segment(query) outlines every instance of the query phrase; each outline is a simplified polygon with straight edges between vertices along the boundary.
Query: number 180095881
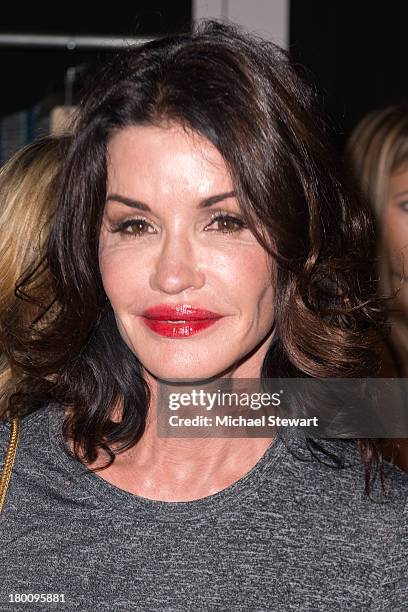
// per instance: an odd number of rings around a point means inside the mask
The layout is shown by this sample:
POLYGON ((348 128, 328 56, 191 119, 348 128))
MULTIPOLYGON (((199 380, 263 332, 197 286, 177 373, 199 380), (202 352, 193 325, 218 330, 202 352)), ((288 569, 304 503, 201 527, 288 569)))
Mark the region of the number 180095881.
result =
POLYGON ((8 601, 11 603, 52 603, 65 603, 65 595, 62 593, 37 593, 24 592, 20 593, 10 593, 8 596, 8 601))

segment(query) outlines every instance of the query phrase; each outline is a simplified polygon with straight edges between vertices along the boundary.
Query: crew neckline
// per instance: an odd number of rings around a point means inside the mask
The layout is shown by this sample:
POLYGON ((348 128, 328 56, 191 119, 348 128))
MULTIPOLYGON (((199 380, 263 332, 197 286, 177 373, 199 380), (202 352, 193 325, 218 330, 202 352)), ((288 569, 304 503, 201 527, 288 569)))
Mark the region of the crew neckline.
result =
POLYGON ((239 504, 251 493, 257 495, 260 486, 265 474, 276 470, 284 451, 285 446, 278 433, 271 442, 262 456, 250 470, 235 482, 218 492, 199 499, 187 501, 167 501, 155 500, 134 494, 119 487, 109 482, 90 469, 79 461, 74 459, 67 454, 69 448, 62 431, 64 412, 62 406, 50 405, 48 409, 49 415, 49 436, 51 445, 59 462, 73 475, 80 478, 83 485, 106 504, 118 509, 122 508, 143 514, 145 518, 150 517, 155 520, 173 521, 178 520, 194 520, 206 513, 218 512, 229 504, 235 506, 239 504))

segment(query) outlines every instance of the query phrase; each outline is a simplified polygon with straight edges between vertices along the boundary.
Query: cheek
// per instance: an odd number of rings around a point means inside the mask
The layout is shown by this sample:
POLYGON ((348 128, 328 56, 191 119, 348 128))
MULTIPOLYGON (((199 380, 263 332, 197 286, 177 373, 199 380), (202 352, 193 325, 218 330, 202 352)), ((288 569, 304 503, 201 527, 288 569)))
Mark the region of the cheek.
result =
POLYGON ((408 262, 408 215, 405 213, 395 208, 389 207, 384 210, 382 221, 382 242, 385 249, 386 253, 390 260, 392 268, 399 273, 405 268, 405 274, 408 274, 407 266, 408 262))
POLYGON ((272 314, 274 298, 273 279, 273 275, 267 254, 260 248, 255 248, 244 253, 242 258, 236 258, 234 264, 236 268, 235 282, 230 280, 230 284, 237 297, 237 301, 245 308, 248 314, 258 318, 265 317, 269 319, 272 314))
POLYGON ((146 268, 141 261, 135 264, 136 260, 130 248, 112 249, 108 248, 104 249, 102 248, 99 255, 99 264, 103 285, 107 296, 115 310, 124 308, 134 302, 134 296, 139 294, 142 289, 147 287, 148 280, 145 274, 146 268))

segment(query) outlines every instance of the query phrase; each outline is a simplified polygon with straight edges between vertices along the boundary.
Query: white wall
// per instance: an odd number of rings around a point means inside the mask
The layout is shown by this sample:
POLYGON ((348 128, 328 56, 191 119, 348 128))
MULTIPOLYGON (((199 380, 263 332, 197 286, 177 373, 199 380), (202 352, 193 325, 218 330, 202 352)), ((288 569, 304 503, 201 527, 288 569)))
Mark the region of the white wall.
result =
POLYGON ((283 47, 287 50, 289 42, 289 0, 192 0, 192 10, 193 20, 204 18, 215 18, 225 20, 229 20, 233 22, 238 23, 283 47))

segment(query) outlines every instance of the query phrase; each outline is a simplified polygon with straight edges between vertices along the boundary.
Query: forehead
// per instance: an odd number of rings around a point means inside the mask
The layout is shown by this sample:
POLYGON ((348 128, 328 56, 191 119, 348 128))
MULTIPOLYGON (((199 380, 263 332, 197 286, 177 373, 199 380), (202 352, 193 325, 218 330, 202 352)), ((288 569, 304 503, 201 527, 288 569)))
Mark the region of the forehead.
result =
POLYGON ((186 189, 195 189, 207 191, 214 185, 231 186, 231 178, 224 159, 220 153, 210 141, 196 132, 184 128, 176 123, 164 126, 143 125, 127 127, 115 133, 108 142, 107 153, 108 184, 112 187, 121 184, 129 187, 149 182, 153 184, 161 184, 174 187, 177 185, 186 189))
POLYGON ((408 189, 408 164, 403 164, 405 165, 401 166, 391 174, 389 183, 391 191, 395 192, 404 191, 408 189))

